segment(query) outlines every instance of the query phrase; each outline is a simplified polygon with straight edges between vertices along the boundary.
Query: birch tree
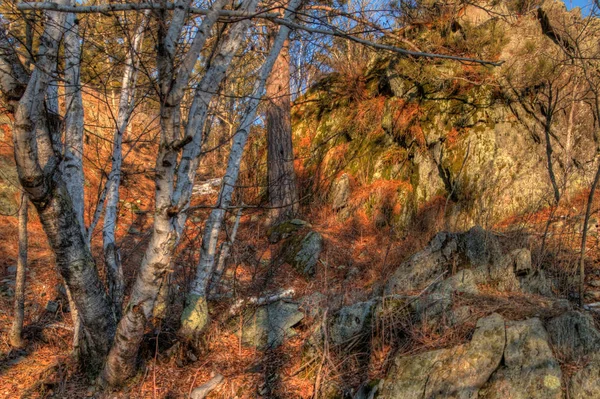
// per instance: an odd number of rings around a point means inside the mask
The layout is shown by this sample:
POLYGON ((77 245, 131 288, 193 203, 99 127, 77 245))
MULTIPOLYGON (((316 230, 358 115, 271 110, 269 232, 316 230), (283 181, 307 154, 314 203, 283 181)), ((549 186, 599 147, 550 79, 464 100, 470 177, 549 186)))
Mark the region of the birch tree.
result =
POLYGON ((55 152, 56 137, 60 137, 60 124, 56 119, 56 115, 46 112, 46 93, 53 77, 50 72, 56 64, 59 43, 65 30, 65 14, 49 12, 37 52, 36 67, 28 77, 7 37, 3 35, 3 50, 1 54, 3 70, 1 82, 4 95, 17 92, 23 93, 20 97, 11 99, 13 103, 18 100, 14 108, 14 127, 13 134, 15 157, 20 182, 37 212, 56 258, 57 266, 71 293, 84 327, 79 344, 84 365, 90 370, 99 369, 108 351, 116 326, 112 312, 83 231, 80 220, 61 171, 60 154, 55 152))
POLYGON ((21 202, 18 215, 18 252, 16 276, 15 288, 14 311, 15 314, 9 336, 11 346, 18 348, 23 347, 22 331, 23 327, 24 315, 25 287, 25 282, 27 262, 28 240, 27 228, 28 216, 28 203, 27 197, 24 192, 21 196, 21 202))
MULTIPOLYGON (((116 233, 119 199, 119 193, 123 155, 122 150, 123 136, 129 123, 135 104, 135 91, 138 69, 136 53, 140 51, 149 12, 145 12, 133 36, 131 45, 128 50, 125 62, 113 141, 112 160, 111 168, 98 209, 101 213, 104 200, 107 204, 104 216, 102 232, 104 259, 106 265, 108 290, 117 318, 121 319, 121 315, 125 284, 122 267, 116 241, 116 233)), ((89 227, 88 241, 91 241, 94 224, 89 227)))
MULTIPOLYGON (((225 0, 219 0, 214 3, 210 13, 204 19, 184 59, 176 72, 173 63, 176 48, 175 44, 182 30, 189 4, 176 8, 169 26, 158 45, 157 63, 159 70, 159 84, 161 92, 161 143, 156 165, 154 224, 151 239, 132 290, 130 300, 119 324, 117 334, 103 373, 103 378, 109 385, 119 385, 134 373, 136 356, 148 320, 151 315, 164 278, 171 265, 172 257, 185 222, 183 211, 189 202, 202 141, 202 129, 212 95, 224 76, 228 66, 243 41, 244 36, 250 24, 250 20, 243 20, 233 25, 224 40, 219 53, 214 57, 197 90, 188 114, 188 121, 182 138, 180 122, 182 98, 196 60, 219 16, 219 12, 225 4, 225 0), (183 153, 178 163, 178 154, 183 148, 183 153)), ((247 0, 241 6, 246 10, 254 13, 258 0, 247 0)))
MULTIPOLYGON (((257 110, 260 100, 264 93, 267 79, 284 44, 288 37, 290 30, 288 26, 282 24, 274 41, 271 49, 265 61, 260 70, 259 77, 255 83, 253 92, 242 117, 238 128, 234 136, 226 171, 216 205, 205 224, 200 254, 200 258, 190 292, 186 300, 186 306, 181 317, 180 337, 190 341, 196 338, 207 326, 209 320, 207 300, 207 288, 214 270, 216 251, 219 235, 226 212, 230 204, 239 173, 241 160, 251 127, 255 120, 257 110)), ((284 21, 293 21, 296 8, 300 5, 301 0, 290 0, 284 16, 284 21)))

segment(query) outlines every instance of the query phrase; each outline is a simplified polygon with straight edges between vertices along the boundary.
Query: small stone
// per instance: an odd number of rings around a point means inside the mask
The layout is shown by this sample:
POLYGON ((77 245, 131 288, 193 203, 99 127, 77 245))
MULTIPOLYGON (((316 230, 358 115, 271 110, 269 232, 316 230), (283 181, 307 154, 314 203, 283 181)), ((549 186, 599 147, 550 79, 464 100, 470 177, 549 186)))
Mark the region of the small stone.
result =
POLYGON ((52 301, 48 301, 45 310, 51 313, 55 313, 58 311, 59 307, 59 306, 58 302, 52 301))
POLYGON ((128 233, 134 235, 141 235, 141 231, 135 227, 133 226, 132 226, 128 229, 128 233))
POLYGON ((10 274, 15 274, 17 270, 17 266, 12 265, 14 266, 10 266, 7 268, 7 272, 10 274))

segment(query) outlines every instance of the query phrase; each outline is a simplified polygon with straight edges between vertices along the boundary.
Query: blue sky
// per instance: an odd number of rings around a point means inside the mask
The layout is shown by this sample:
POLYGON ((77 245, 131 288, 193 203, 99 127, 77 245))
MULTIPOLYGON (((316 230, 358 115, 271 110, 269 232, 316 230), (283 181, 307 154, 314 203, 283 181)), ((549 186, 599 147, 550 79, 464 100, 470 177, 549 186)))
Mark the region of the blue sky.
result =
POLYGON ((563 0, 565 3, 568 9, 574 8, 575 7, 579 7, 583 10, 590 7, 591 1, 592 0, 563 0))

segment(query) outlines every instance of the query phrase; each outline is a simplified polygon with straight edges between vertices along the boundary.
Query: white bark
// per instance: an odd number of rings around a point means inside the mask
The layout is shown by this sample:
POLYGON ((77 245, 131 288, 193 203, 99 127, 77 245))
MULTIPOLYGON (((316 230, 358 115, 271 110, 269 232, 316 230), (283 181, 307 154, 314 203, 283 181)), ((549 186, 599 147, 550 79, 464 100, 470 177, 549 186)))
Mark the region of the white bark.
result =
POLYGON ((224 272, 226 267, 227 261, 230 255, 231 249, 235 241, 242 213, 243 208, 241 206, 238 210, 232 230, 228 240, 222 243, 219 253, 219 257, 217 263, 215 271, 211 279, 209 289, 212 293, 217 289, 222 276, 224 272))
POLYGON ((83 235, 85 235, 84 210, 84 195, 83 152, 83 142, 84 116, 80 77, 81 55, 81 46, 75 14, 69 13, 66 18, 64 41, 65 71, 65 129, 64 158, 61 164, 64 181, 72 200, 74 209, 83 235))
MULTIPOLYGON (((106 208, 103 224, 103 249, 105 262, 107 270, 107 282, 109 295, 111 299, 117 319, 120 319, 125 285, 120 257, 116 242, 116 233, 119 199, 119 193, 123 155, 122 150, 122 141, 134 108, 135 88, 137 73, 137 63, 135 54, 139 52, 142 43, 147 21, 147 13, 145 13, 133 36, 132 42, 126 57, 115 130, 113 137, 113 145, 111 171, 107 180, 105 190, 106 208)), ((93 227, 91 224, 87 239, 91 241, 93 227)), ((97 207, 102 208, 101 201, 97 207)))
POLYGON ((26 269, 27 265, 28 243, 27 225, 28 221, 28 201, 24 192, 21 196, 21 202, 18 217, 18 253, 15 288, 14 311, 14 318, 10 334, 10 342, 11 346, 18 348, 22 347, 24 343, 22 337, 22 333, 24 317, 25 285, 26 269))
MULTIPOLYGON (((191 340, 201 333, 208 324, 207 293, 207 287, 214 270, 216 250, 219 236, 226 211, 230 205, 233 192, 237 181, 242 157, 251 126, 254 122, 259 102, 265 91, 266 81, 290 31, 287 26, 282 24, 267 58, 262 66, 252 94, 237 131, 234 136, 227 167, 216 206, 212 211, 206 223, 204 231, 199 262, 197 266, 196 274, 187 299, 187 304, 182 314, 179 335, 185 339, 191 340)), ((290 20, 294 18, 296 8, 300 5, 301 0, 291 0, 286 11, 284 19, 290 20)))
POLYGON ((37 211, 56 258, 56 263, 71 293, 83 323, 84 329, 80 342, 82 353, 81 360, 88 371, 93 373, 103 361, 108 351, 115 329, 115 325, 111 310, 85 238, 80 227, 73 203, 62 177, 58 160, 54 153, 50 136, 55 135, 60 125, 45 116, 45 101, 49 83, 52 78, 49 73, 56 64, 58 47, 63 31, 65 15, 49 13, 44 32, 40 38, 36 67, 31 75, 26 88, 16 108, 13 134, 15 157, 20 182, 37 211))
MULTIPOLYGON (((185 18, 177 11, 158 49, 158 59, 161 94, 161 143, 156 165, 155 192, 156 207, 152 235, 131 293, 129 302, 119 325, 116 337, 103 373, 103 377, 109 385, 119 385, 134 373, 137 353, 147 321, 151 316, 163 280, 170 267, 172 256, 178 242, 176 222, 178 212, 173 206, 173 197, 178 153, 189 141, 180 139, 180 105, 183 95, 183 90, 178 90, 188 84, 191 70, 191 60, 196 60, 213 26, 217 22, 219 9, 224 5, 226 1, 218 1, 213 6, 213 12, 204 19, 197 33, 190 51, 194 50, 194 54, 184 56, 184 61, 176 75, 173 66, 176 42, 185 18), (175 76, 175 82, 170 81, 175 76)), ((233 26, 230 30, 239 32, 240 39, 249 26, 249 21, 241 21, 233 26)), ((245 6, 255 8, 258 0, 247 0, 245 6)), ((214 74, 212 66, 206 75, 214 74)))

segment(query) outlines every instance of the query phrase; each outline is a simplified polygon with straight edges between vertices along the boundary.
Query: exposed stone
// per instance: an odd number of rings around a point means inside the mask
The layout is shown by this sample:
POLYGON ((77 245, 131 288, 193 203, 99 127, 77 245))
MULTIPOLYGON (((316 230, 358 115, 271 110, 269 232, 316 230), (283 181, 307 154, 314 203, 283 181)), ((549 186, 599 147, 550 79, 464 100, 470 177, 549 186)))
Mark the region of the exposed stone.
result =
POLYGON ((330 325, 330 332, 329 330, 331 341, 335 344, 342 344, 362 332, 365 332, 370 325, 372 315, 375 302, 373 301, 366 302, 360 302, 341 308, 335 315, 330 325))
POLYGON ((411 304, 412 309, 420 320, 426 320, 430 322, 435 322, 452 307, 455 295, 465 294, 469 294, 473 295, 479 292, 476 285, 472 271, 467 269, 462 269, 457 274, 435 284, 422 296, 411 304))
POLYGON ((388 281, 385 290, 385 295, 422 288, 429 284, 442 273, 454 270, 471 269, 476 283, 495 284, 499 290, 519 290, 519 284, 513 271, 513 259, 502 252, 498 239, 493 233, 486 231, 478 226, 476 226, 464 233, 438 233, 430 242, 426 248, 415 254, 398 268, 388 281))
POLYGON ((569 384, 569 399, 587 399, 600 398, 600 354, 596 353, 592 358, 592 359, 585 367, 574 374, 571 378, 569 384))
POLYGON ((489 381, 479 392, 479 399, 562 399, 562 391, 561 387, 562 375, 560 367, 554 356, 549 344, 548 335, 541 322, 537 317, 523 321, 506 322, 506 345, 503 364, 491 377, 489 381))
MULTIPOLYGON (((292 327, 298 324, 304 317, 304 313, 299 310, 299 304, 287 302, 281 300, 247 312, 245 316, 241 334, 243 344, 256 347, 260 349, 274 348, 282 344, 285 339, 297 335, 292 327)), ((239 329, 236 333, 240 334, 239 329)))
POLYGON ((17 270, 17 266, 13 265, 14 266, 9 266, 7 269, 8 274, 15 274, 17 270))
POLYGON ((476 329, 470 343, 453 348, 437 350, 413 356, 397 357, 390 371, 381 386, 382 390, 378 398, 383 399, 423 399, 449 399, 454 398, 459 399, 477 398, 477 392, 485 383, 500 363, 504 349, 506 337, 503 318, 499 314, 494 314, 478 321, 476 329))
POLYGON ((559 353, 569 361, 575 361, 583 357, 600 350, 600 332, 594 327, 594 321, 591 316, 577 311, 570 311, 550 320, 547 324, 547 330, 555 351, 559 353))
POLYGON ((197 387, 192 391, 190 395, 190 399, 203 399, 212 391, 219 385, 220 385, 224 378, 221 374, 218 374, 213 377, 207 382, 197 387))
POLYGON ((45 308, 47 312, 54 313, 58 312, 59 306, 58 302, 52 301, 48 301, 45 308))
POLYGON ((285 259, 289 263, 300 273, 306 277, 310 277, 314 275, 316 271, 316 265, 323 247, 323 238, 320 233, 313 230, 311 230, 303 237, 294 237, 287 245, 285 259))
POLYGON ((308 222, 298 219, 293 219, 288 221, 285 221, 270 228, 267 232, 268 237, 270 243, 276 243, 282 240, 290 237, 296 233, 301 229, 306 226, 310 226, 308 222))
POLYGON ((338 210, 347 206, 350 195, 350 180, 348 174, 344 173, 337 179, 333 182, 330 196, 333 210, 338 210))

